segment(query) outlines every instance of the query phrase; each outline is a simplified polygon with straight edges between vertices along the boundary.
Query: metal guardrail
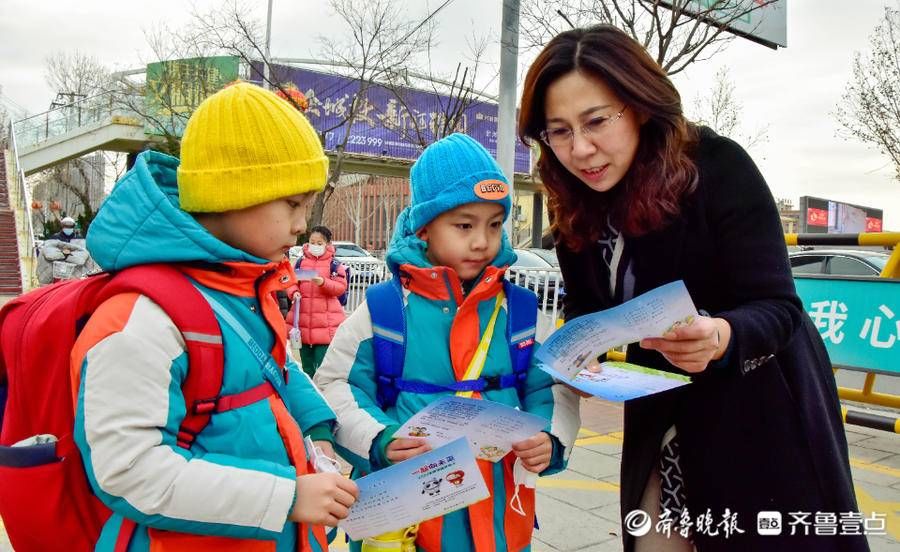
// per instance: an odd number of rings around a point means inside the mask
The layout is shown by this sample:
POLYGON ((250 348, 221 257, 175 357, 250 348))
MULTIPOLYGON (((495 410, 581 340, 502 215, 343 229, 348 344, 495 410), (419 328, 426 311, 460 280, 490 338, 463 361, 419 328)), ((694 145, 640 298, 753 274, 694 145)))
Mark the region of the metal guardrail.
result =
POLYGON ((32 220, 30 214, 31 194, 25 179, 25 175, 18 158, 19 147, 12 123, 10 123, 9 132, 9 147, 12 170, 7 174, 8 184, 11 177, 16 183, 15 190, 15 203, 11 205, 16 221, 16 229, 20 260, 20 267, 23 293, 37 287, 36 267, 37 251, 32 220))
POLYGON ((344 308, 348 314, 352 312, 361 304, 365 301, 365 292, 368 287, 377 283, 390 279, 392 275, 383 261, 377 260, 367 260, 349 261, 346 259, 341 259, 342 263, 349 268, 350 274, 347 293, 347 302, 344 308))
MULTIPOLYGON (((539 307, 543 313, 555 320, 560 313, 561 305, 561 298, 564 293, 560 270, 552 268, 545 269, 515 268, 507 271, 506 276, 510 281, 520 286, 532 290, 538 295, 539 307)), ((383 261, 353 261, 341 258, 342 263, 350 269, 350 279, 348 291, 348 299, 344 309, 348 314, 353 312, 365 299, 365 291, 369 286, 391 278, 392 274, 387 268, 383 261)))
POLYGON ((545 269, 541 268, 516 268, 507 269, 506 278, 515 284, 535 292, 538 297, 538 306, 543 313, 549 316, 551 320, 555 320, 561 316, 562 298, 564 294, 564 284, 562 279, 561 272, 558 268, 545 269))
MULTIPOLYGON (((106 122, 112 117, 118 116, 143 120, 138 113, 127 107, 127 95, 113 89, 97 95, 79 100, 15 122, 13 126, 14 133, 18 138, 20 148, 27 148, 91 124, 106 122)), ((136 105, 143 105, 144 98, 135 96, 136 105)))

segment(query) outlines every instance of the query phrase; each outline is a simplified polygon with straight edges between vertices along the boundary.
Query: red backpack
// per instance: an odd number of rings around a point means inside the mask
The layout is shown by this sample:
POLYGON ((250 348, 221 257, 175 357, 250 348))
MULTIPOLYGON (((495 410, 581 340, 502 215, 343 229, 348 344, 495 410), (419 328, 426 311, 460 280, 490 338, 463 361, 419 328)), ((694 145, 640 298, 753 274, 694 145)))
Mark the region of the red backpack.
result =
MULTIPOLYGON (((75 406, 70 357, 76 338, 94 310, 107 299, 120 293, 137 292, 150 298, 163 309, 183 334, 187 349, 190 370, 182 388, 188 412, 179 431, 179 446, 189 449, 196 435, 208 424, 211 413, 223 410, 219 402, 224 363, 221 331, 210 306, 186 276, 170 265, 146 265, 129 268, 115 274, 101 274, 81 280, 69 280, 30 292, 9 302, 0 311, 0 482, 0 514, 12 545, 19 552, 63 550, 70 551, 93 550, 102 528, 111 513, 92 492, 73 435, 75 406), (13 447, 18 442, 43 433, 57 437, 56 442, 13 447)), ((135 524, 125 519, 115 550, 126 550, 135 524)))

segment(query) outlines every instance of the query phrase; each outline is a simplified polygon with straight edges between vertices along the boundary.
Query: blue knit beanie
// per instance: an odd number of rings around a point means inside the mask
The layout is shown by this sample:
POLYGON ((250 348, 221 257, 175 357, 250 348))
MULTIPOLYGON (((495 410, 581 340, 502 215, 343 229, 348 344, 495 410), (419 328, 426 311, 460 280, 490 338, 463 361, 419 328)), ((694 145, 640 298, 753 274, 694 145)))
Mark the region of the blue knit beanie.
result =
POLYGON ((468 135, 455 133, 428 146, 411 168, 411 204, 409 208, 409 222, 411 232, 416 232, 436 217, 463 204, 478 202, 496 203, 503 206, 505 220, 511 208, 510 188, 507 179, 498 164, 484 147, 468 135))

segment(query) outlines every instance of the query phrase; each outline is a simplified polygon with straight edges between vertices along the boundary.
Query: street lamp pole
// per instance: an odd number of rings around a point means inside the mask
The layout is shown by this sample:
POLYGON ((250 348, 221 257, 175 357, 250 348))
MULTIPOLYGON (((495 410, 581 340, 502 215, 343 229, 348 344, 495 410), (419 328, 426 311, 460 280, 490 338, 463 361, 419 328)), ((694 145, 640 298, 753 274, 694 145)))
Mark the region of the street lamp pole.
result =
MULTIPOLYGON (((516 98, 518 51, 519 17, 520 6, 519 0, 503 0, 502 20, 498 115, 497 160, 509 182, 509 192, 514 206, 515 204, 514 183, 516 112, 516 98)), ((506 229, 510 239, 514 241, 513 230, 513 217, 515 210, 506 221, 506 229)))
POLYGON ((272 89, 269 83, 270 71, 269 65, 270 63, 271 29, 273 0, 268 0, 265 46, 265 56, 263 72, 263 76, 264 80, 263 85, 265 89, 272 89))

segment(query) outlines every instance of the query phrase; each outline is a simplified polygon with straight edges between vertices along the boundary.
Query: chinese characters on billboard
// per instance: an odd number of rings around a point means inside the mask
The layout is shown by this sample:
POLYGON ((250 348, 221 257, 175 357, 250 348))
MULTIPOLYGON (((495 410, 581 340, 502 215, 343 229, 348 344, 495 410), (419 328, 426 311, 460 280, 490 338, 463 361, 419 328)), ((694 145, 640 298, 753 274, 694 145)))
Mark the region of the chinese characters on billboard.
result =
MULTIPOLYGON (((459 105, 458 99, 430 91, 401 87, 394 89, 377 84, 368 83, 364 94, 360 94, 361 85, 359 81, 349 77, 318 72, 294 67, 274 65, 272 71, 273 79, 283 85, 294 86, 304 94, 309 104, 305 114, 316 129, 325 133, 325 149, 333 151, 346 140, 344 151, 375 156, 415 160, 425 146, 454 131, 468 134, 485 146, 492 154, 496 155, 497 137, 498 105, 474 96, 468 105, 459 105), (353 108, 353 102, 358 102, 356 115, 350 123, 346 122, 353 108), (455 120, 454 128, 447 127, 455 120)), ((530 150, 517 141, 515 153, 515 172, 530 172, 530 150)))
POLYGON ((801 233, 846 233, 881 232, 883 228, 883 210, 808 196, 802 196, 800 200, 801 226, 801 233))

